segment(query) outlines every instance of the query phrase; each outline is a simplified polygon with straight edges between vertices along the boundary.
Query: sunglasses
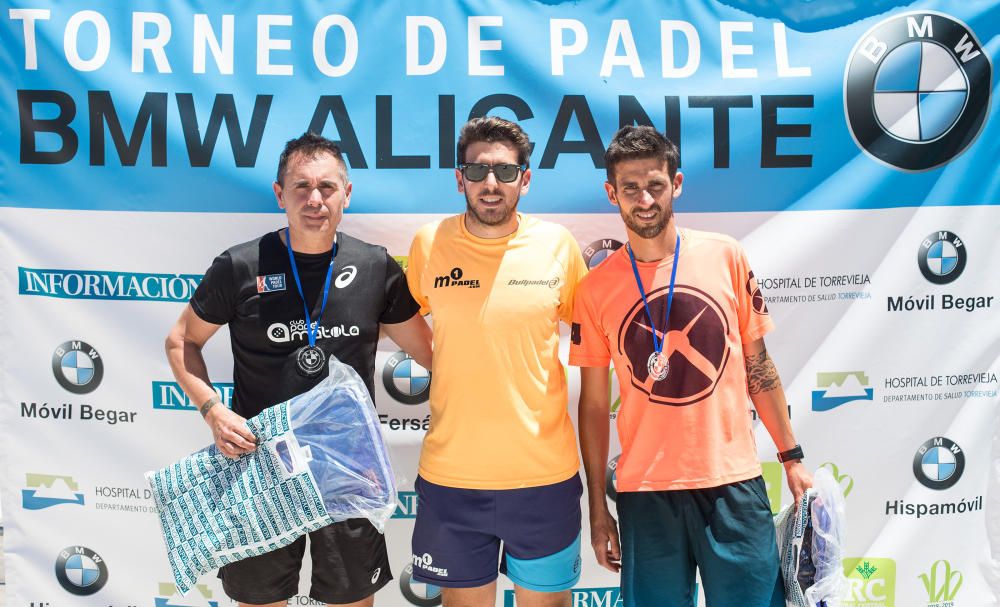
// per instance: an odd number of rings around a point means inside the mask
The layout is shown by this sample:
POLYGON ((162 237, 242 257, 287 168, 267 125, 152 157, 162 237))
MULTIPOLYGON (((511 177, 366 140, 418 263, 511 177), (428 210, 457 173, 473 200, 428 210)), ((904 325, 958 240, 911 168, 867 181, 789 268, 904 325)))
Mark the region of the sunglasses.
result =
POLYGON ((493 172, 497 180, 504 183, 510 183, 515 181, 522 170, 526 170, 526 166, 515 164, 495 164, 493 165, 481 163, 467 163, 457 165, 464 178, 472 182, 479 182, 485 180, 489 173, 493 172))

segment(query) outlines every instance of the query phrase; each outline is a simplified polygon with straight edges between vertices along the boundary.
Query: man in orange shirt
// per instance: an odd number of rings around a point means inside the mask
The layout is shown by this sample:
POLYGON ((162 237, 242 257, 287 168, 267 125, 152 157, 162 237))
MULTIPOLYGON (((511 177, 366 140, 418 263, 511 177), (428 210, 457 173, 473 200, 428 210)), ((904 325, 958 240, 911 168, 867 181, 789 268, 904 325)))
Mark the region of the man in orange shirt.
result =
POLYGON ((683 180, 676 146, 650 126, 626 126, 616 134, 605 155, 608 199, 621 211, 629 242, 591 271, 577 289, 569 364, 581 367, 580 436, 588 487, 592 544, 599 564, 621 574, 624 605, 694 606, 695 572, 698 568, 709 607, 782 607, 784 602, 775 533, 748 411, 748 395, 780 452, 790 489, 797 500, 812 482, 794 438, 778 374, 764 346, 763 336, 774 327, 742 248, 732 237, 676 227, 671 204, 681 193, 683 180), (621 539, 605 499, 609 422, 609 365, 613 361, 622 391, 617 427, 623 450, 616 471, 621 539))
POLYGON ((516 603, 522 607, 570 607, 570 589, 579 577, 581 479, 573 426, 568 413, 565 372, 558 358, 560 321, 570 324, 576 285, 586 270, 577 242, 565 228, 521 213, 516 209, 521 196, 529 192, 529 138, 516 123, 487 116, 464 124, 458 142, 457 188, 466 197, 466 212, 420 228, 411 247, 407 272, 409 287, 423 314, 432 314, 434 351, 431 393, 431 426, 423 444, 415 487, 420 501, 412 542, 414 579, 442 587, 445 606, 494 606, 498 569, 515 583, 516 603))

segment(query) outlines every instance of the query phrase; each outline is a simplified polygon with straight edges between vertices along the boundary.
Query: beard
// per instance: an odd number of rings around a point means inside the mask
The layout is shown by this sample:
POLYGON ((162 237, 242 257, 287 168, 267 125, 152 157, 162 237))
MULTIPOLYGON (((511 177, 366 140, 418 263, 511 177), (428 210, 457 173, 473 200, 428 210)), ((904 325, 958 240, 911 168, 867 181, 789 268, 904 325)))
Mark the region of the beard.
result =
MULTIPOLYGON (((516 211, 519 200, 519 194, 516 194, 512 204, 503 204, 493 208, 477 208, 474 204, 467 191, 465 194, 466 199, 468 215, 472 217, 476 222, 482 225, 492 227, 505 224, 516 211)), ((480 192, 478 196, 500 196, 502 200, 506 201, 506 198, 499 192, 480 192)))
POLYGON ((659 204, 655 204, 647 209, 641 210, 644 212, 655 210, 657 213, 652 223, 643 222, 635 216, 641 209, 633 208, 632 213, 626 213, 619 205, 619 212, 624 222, 629 229, 640 237, 646 239, 651 239, 661 234, 665 229, 673 215, 672 207, 668 207, 665 211, 659 204))

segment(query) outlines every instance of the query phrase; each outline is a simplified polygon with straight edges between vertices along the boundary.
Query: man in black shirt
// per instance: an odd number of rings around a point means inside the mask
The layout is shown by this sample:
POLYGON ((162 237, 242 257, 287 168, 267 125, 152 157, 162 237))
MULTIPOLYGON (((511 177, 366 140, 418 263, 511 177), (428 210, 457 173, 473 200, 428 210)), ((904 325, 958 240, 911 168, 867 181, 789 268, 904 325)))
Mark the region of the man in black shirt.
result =
MULTIPOLYGON (((229 249, 217 257, 166 340, 167 357, 178 382, 198 408, 213 432, 214 443, 225 456, 236 457, 255 450, 255 439, 244 421, 268 407, 311 389, 326 376, 329 355, 354 368, 373 394, 375 355, 380 328, 423 367, 431 368, 431 333, 408 289, 402 269, 383 247, 368 244, 336 230, 353 190, 339 148, 329 140, 309 132, 285 145, 273 190, 280 208, 284 208, 289 226, 229 249), (201 350, 221 325, 228 323, 234 360, 233 378, 235 386, 232 411, 221 405, 211 385, 201 350)), ((392 579, 383 536, 364 518, 334 524, 310 534, 313 571, 311 598, 331 604, 366 606, 373 605, 375 592, 392 579)), ((283 605, 296 593, 305 537, 284 548, 225 566, 218 572, 227 594, 242 605, 283 605)))

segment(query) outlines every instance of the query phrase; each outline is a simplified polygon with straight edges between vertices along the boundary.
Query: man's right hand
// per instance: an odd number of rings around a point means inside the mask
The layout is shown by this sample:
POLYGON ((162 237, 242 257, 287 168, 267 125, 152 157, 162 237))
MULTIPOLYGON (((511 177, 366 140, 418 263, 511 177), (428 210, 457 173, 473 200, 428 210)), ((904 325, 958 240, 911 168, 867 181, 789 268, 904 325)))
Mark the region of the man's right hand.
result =
POLYGON ((256 438, 246 424, 246 419, 223 406, 216 405, 209 410, 205 418, 212 431, 216 447, 226 456, 234 459, 244 454, 252 452, 256 449, 256 438))
POLYGON ((615 573, 621 572, 621 552, 617 525, 606 506, 603 508, 595 508, 591 510, 590 519, 591 541, 598 563, 603 567, 615 573))

